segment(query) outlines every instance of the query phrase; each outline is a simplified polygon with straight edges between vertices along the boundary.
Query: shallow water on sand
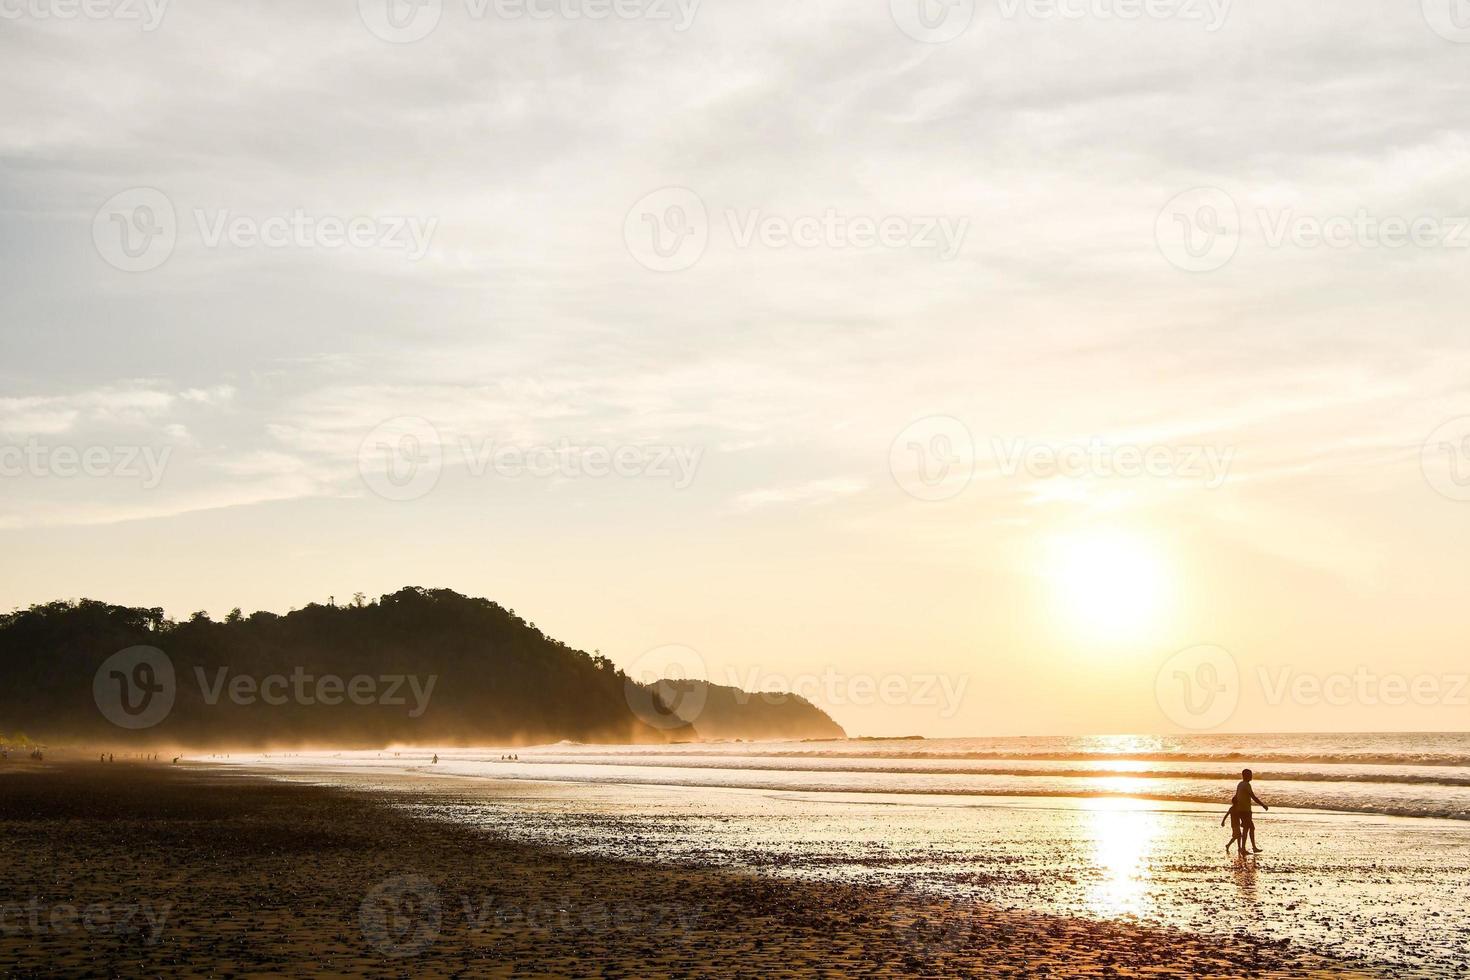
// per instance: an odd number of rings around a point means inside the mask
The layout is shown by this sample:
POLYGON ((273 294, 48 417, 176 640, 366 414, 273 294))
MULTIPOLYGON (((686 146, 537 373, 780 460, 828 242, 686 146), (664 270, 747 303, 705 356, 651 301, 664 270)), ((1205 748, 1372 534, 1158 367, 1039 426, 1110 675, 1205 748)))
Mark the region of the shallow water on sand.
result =
POLYGON ((1259 856, 1227 856, 1220 807, 1120 798, 1083 799, 828 792, 606 782, 551 782, 503 770, 508 778, 447 778, 452 765, 426 766, 414 759, 339 758, 244 759, 300 778, 370 789, 414 790, 414 801, 406 804, 421 816, 473 824, 507 837, 593 854, 659 862, 707 864, 809 878, 888 884, 961 896, 1004 907, 1102 919, 1128 919, 1217 934, 1241 932, 1264 938, 1293 940, 1330 955, 1371 957, 1432 977, 1458 971, 1470 943, 1470 822, 1280 809, 1258 815, 1259 856))

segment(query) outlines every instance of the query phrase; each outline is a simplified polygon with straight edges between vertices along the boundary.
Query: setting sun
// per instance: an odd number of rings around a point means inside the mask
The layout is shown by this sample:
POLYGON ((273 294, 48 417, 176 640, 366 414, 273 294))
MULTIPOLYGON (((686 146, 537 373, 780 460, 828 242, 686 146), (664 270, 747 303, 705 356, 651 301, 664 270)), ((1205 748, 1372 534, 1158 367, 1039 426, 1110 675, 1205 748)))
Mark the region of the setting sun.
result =
POLYGON ((1133 639, 1155 627, 1167 609, 1171 588, 1165 562, 1154 545, 1140 535, 1114 528, 1101 528, 1060 535, 1048 542, 1043 568, 1060 620, 1091 640, 1118 641, 1133 639))

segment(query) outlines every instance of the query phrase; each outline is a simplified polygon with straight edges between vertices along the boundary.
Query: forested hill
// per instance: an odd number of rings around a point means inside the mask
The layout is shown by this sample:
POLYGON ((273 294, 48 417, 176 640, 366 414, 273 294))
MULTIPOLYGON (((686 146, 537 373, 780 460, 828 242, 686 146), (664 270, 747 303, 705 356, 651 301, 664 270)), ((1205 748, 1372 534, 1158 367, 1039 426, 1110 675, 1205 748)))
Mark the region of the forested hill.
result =
POLYGON ((693 724, 701 737, 709 739, 803 740, 808 739, 845 739, 847 734, 827 714, 796 693, 749 693, 737 687, 724 686, 697 680, 663 680, 652 685, 664 703, 677 715, 693 724))
MULTIPOLYGON (((45 604, 0 616, 0 733, 23 733, 36 741, 244 747, 529 744, 559 741, 658 742, 700 738, 698 728, 666 708, 658 692, 635 683, 605 658, 571 648, 494 602, 445 590, 406 588, 373 602, 308 606, 285 615, 233 613, 222 623, 200 613, 183 623, 167 620, 160 609, 128 608, 89 600, 45 604)), ((721 711, 721 737, 753 737, 721 711)))

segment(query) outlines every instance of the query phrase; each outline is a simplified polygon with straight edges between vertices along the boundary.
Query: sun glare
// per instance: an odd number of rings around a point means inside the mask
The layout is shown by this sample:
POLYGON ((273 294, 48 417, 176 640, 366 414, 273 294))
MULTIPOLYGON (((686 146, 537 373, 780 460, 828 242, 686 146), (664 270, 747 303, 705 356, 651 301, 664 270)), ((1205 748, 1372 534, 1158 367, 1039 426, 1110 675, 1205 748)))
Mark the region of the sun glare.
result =
POLYGON ((1170 577, 1159 551, 1145 538, 1121 529, 1095 529, 1059 536, 1049 543, 1043 567, 1059 617, 1067 624, 1090 639, 1102 641, 1135 639, 1158 625, 1169 601, 1170 577))

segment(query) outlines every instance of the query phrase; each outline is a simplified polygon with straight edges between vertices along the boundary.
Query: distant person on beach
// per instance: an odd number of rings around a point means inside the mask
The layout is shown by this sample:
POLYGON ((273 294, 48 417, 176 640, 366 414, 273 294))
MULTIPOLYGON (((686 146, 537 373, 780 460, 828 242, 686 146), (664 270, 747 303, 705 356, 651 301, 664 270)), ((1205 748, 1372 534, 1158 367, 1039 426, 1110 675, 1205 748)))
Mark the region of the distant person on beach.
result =
MULTIPOLYGON (((1252 810, 1252 803, 1259 804, 1265 811, 1269 811, 1269 807, 1257 798, 1251 785, 1253 777, 1252 769, 1245 769, 1234 793, 1230 809, 1226 815, 1231 820, 1232 838, 1226 846, 1227 852, 1231 845, 1238 843, 1238 853, 1243 856, 1246 851, 1246 840, 1248 835, 1252 853, 1261 853, 1256 841, 1252 810)), ((1223 826, 1225 818, 1221 818, 1223 826)))

